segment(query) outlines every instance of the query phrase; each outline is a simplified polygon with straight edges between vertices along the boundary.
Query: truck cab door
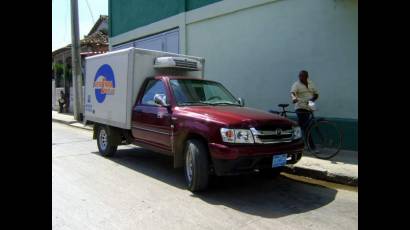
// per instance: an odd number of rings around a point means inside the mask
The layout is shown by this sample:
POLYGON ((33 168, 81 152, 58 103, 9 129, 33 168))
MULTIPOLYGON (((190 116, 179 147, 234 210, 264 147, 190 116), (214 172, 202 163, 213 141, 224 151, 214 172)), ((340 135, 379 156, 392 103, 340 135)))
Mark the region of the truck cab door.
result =
POLYGON ((155 103, 155 97, 161 96, 167 103, 169 96, 164 83, 162 80, 154 79, 150 79, 145 85, 142 97, 137 102, 133 108, 132 117, 132 134, 137 142, 142 142, 167 151, 171 151, 171 114, 168 108, 155 103))

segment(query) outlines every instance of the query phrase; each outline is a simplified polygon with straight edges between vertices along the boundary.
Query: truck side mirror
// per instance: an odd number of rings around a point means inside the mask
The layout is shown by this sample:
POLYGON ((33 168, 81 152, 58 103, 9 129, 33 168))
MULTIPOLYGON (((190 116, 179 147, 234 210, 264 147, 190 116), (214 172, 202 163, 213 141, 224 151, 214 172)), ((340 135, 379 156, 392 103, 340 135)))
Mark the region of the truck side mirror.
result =
POLYGON ((245 100, 242 98, 238 98, 238 102, 240 103, 241 107, 244 107, 245 105, 245 100))
POLYGON ((155 94, 154 99, 155 104, 157 104, 161 106, 167 107, 169 105, 166 102, 166 95, 164 94, 155 94))

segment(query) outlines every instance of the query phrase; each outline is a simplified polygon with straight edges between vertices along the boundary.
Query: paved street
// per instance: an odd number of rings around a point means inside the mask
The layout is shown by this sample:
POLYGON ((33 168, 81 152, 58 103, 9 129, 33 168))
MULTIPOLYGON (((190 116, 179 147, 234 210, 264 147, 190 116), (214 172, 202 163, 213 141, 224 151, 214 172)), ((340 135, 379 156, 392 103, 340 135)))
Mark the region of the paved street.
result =
POLYGON ((53 229, 195 229, 357 229, 358 213, 358 197, 357 192, 330 186, 313 185, 282 176, 275 180, 265 180, 254 176, 224 177, 213 183, 208 191, 196 196, 185 189, 183 173, 181 169, 173 169, 171 158, 143 150, 134 146, 121 146, 115 157, 109 159, 99 156, 96 141, 92 139, 92 132, 53 122, 52 127, 52 220, 53 229))

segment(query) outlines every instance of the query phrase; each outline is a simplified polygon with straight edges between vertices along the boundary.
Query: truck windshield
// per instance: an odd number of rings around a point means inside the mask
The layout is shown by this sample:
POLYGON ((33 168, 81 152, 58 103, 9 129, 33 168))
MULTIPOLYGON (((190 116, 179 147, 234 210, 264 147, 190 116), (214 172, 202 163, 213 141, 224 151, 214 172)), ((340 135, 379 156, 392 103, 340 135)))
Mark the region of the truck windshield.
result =
POLYGON ((229 105, 240 106, 239 102, 235 98, 232 94, 219 83, 215 82, 202 80, 182 79, 176 80, 170 80, 170 84, 173 91, 174 96, 178 105, 229 105))

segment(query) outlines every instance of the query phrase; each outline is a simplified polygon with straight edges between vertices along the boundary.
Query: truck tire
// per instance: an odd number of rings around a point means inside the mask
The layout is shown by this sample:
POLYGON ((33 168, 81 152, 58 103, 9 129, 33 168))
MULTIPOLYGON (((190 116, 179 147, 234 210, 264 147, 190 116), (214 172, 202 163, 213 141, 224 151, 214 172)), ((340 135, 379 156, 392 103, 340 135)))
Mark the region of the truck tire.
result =
POLYGON ((105 157, 110 157, 114 155, 117 149, 117 145, 113 145, 112 142, 113 137, 111 135, 113 134, 108 126, 99 126, 97 132, 97 144, 100 154, 105 157))
POLYGON ((207 149, 204 144, 204 143, 198 140, 193 139, 187 141, 186 144, 184 157, 185 159, 184 169, 186 181, 187 181, 188 189, 193 192, 201 191, 206 189, 208 185, 209 176, 208 165, 208 153, 207 149))

